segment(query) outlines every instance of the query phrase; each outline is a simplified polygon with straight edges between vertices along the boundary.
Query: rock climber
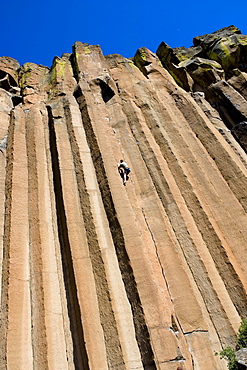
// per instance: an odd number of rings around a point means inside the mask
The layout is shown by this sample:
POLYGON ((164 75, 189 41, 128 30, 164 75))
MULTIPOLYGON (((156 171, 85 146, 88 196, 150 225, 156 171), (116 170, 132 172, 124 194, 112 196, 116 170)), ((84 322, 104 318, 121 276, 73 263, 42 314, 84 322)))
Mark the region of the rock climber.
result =
POLYGON ((123 184, 125 187, 126 183, 126 182, 129 178, 128 176, 130 172, 131 171, 126 162, 125 162, 121 159, 119 164, 118 165, 118 171, 123 180, 123 184))

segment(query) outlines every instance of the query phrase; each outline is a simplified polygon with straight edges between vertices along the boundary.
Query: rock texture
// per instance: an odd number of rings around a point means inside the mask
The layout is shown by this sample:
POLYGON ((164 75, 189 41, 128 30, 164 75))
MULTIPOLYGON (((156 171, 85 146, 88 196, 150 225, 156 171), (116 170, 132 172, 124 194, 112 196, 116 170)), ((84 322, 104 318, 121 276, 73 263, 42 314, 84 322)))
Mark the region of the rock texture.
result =
POLYGON ((227 369, 227 364, 214 354, 232 343, 242 317, 247 317, 247 194, 246 184, 247 170, 247 66, 246 58, 247 38, 236 27, 232 26, 212 34, 196 37, 191 48, 172 49, 162 41, 156 54, 143 47, 130 60, 118 55, 103 56, 100 47, 76 42, 71 54, 55 57, 51 68, 29 63, 20 66, 17 61, 7 57, 0 57, 0 167, 1 293, 1 369, 79 370, 133 369, 158 370, 227 369), (122 157, 132 169, 130 178, 125 188, 117 171, 117 164, 122 157))
POLYGON ((243 348, 239 349, 236 353, 236 358, 240 368, 240 370, 242 369, 246 369, 247 367, 247 348, 243 348))

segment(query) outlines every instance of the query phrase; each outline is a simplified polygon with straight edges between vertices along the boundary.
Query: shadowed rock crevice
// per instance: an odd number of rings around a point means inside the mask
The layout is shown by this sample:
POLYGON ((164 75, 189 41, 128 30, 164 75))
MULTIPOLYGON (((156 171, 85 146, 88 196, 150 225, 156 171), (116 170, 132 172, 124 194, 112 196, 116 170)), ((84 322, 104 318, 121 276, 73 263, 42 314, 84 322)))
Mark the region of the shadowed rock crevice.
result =
POLYGON ((102 97, 105 103, 109 101, 115 94, 114 92, 109 85, 104 82, 103 80, 99 79, 98 78, 99 82, 99 83, 101 91, 102 97))
POLYGON ((50 148, 52 163, 53 176, 57 215, 58 235, 60 244, 65 286, 67 299, 68 311, 70 321, 70 325, 73 343, 74 353, 73 351, 75 369, 80 370, 89 370, 89 367, 83 332, 81 316, 77 294, 77 290, 73 268, 73 265, 68 234, 67 225, 63 199, 61 178, 58 155, 56 144, 56 138, 53 119, 50 107, 47 107, 48 111, 50 140, 50 148))
POLYGON ((86 134, 88 144, 90 148, 93 162, 105 210, 107 216, 112 237, 115 248, 122 277, 129 302, 131 306, 137 341, 140 351, 144 369, 147 370, 155 370, 156 368, 148 330, 145 320, 143 309, 137 289, 135 280, 127 252, 125 248, 125 243, 123 234, 117 217, 115 208, 107 180, 107 176, 105 172, 103 161, 97 141, 90 119, 87 109, 85 98, 79 86, 75 93, 75 97, 79 105, 86 134))
POLYGON ((1 342, 0 347, 0 352, 1 364, 3 369, 7 369, 7 342, 8 320, 8 290, 10 274, 9 267, 10 269, 10 244, 11 222, 11 216, 13 211, 12 206, 12 193, 13 189, 12 185, 13 169, 13 164, 14 158, 13 154, 14 140, 15 116, 13 110, 10 115, 10 120, 8 132, 8 146, 6 152, 6 164, 5 195, 5 207, 4 228, 3 249, 2 272, 1 302, 1 309, 0 318, 1 322, 0 329, 1 342))

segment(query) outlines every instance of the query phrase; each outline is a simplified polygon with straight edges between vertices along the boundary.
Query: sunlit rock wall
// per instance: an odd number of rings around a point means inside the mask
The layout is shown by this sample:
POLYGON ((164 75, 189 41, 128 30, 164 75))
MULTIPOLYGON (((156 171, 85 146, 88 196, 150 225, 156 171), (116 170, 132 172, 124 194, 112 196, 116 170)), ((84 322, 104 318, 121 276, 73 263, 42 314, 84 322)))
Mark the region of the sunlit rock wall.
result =
MULTIPOLYGON (((20 66, 15 60, 5 57, 0 58, 0 174, 1 290, 1 369, 78 370, 134 369, 157 370, 227 369, 226 363, 214 354, 232 343, 241 319, 247 315, 247 221, 245 119, 247 112, 245 72, 241 68, 233 75, 217 74, 217 79, 207 79, 198 86, 198 79, 184 67, 174 65, 169 73, 163 59, 145 48, 139 49, 133 58, 127 59, 119 55, 103 56, 100 47, 76 42, 71 53, 55 58, 51 68, 29 63, 20 66), (124 159, 132 169, 125 188, 116 168, 120 159, 124 159), (187 86, 178 86, 174 73, 179 67, 187 86), (234 129, 238 124, 242 131, 234 129)), ((212 63, 212 69, 221 67, 212 63)))

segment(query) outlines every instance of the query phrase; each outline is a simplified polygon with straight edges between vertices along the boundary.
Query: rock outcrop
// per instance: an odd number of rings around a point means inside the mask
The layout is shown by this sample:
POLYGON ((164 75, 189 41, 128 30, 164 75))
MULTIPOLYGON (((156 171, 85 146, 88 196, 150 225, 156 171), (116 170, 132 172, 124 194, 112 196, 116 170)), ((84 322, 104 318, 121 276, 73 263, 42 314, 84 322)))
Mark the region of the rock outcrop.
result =
POLYGON ((226 362, 214 353, 233 343, 241 318, 247 317, 247 213, 247 152, 246 58, 247 38, 235 27, 231 26, 213 34, 195 37, 193 47, 172 49, 162 41, 156 54, 143 47, 130 60, 117 54, 104 56, 99 47, 76 42, 71 53, 55 57, 51 68, 29 63, 22 65, 8 57, 0 57, 0 164, 1 296, 1 369, 78 369, 82 370, 131 369, 160 370, 227 369, 226 362), (122 157, 131 168, 130 179, 124 188, 116 165, 122 157))
POLYGON ((236 358, 240 368, 240 370, 242 369, 246 369, 247 367, 247 348, 243 348, 239 349, 236 353, 236 358))

